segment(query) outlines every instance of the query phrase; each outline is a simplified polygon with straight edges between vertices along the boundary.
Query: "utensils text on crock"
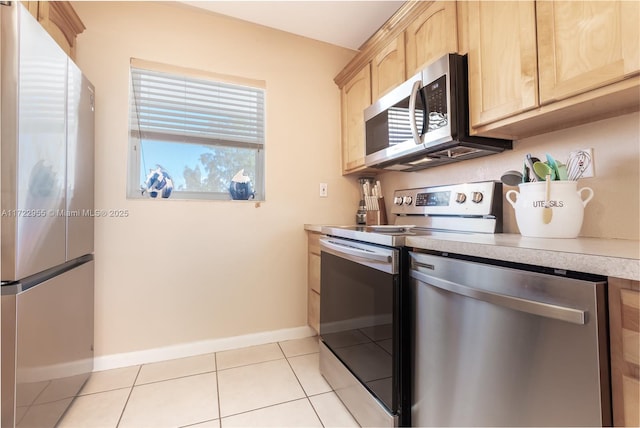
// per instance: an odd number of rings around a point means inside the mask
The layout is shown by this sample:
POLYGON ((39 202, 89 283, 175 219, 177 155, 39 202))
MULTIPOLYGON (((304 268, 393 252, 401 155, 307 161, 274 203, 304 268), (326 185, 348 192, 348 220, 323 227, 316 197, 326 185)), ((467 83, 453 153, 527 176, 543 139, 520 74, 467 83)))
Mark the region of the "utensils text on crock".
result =
POLYGON ((542 211, 543 219, 543 224, 549 224, 552 218, 553 212, 552 208, 549 206, 550 196, 551 175, 546 175, 545 198, 545 203, 544 207, 542 211))
POLYGON ((591 158, 588 152, 580 150, 571 153, 567 162, 567 166, 568 180, 577 180, 582 177, 583 174, 591 162, 591 158))
POLYGON ((550 176, 551 180, 555 180, 555 174, 556 176, 554 169, 550 167, 550 166, 543 162, 535 162, 534 165, 534 172, 535 172, 537 176, 544 177, 550 176))
POLYGON ((516 186, 521 183, 523 182, 523 174, 517 171, 512 170, 505 172, 501 177, 501 182, 506 185, 511 186, 516 186))

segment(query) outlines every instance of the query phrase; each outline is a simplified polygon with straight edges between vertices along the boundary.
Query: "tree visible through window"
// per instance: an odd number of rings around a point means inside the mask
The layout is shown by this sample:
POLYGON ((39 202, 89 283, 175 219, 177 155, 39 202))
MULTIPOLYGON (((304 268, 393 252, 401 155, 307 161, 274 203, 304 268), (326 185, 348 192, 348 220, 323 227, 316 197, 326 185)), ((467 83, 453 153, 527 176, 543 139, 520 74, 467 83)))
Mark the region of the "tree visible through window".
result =
POLYGON ((264 85, 256 82, 254 87, 246 84, 228 83, 228 76, 213 78, 191 77, 195 73, 191 70, 166 71, 164 67, 132 59, 131 72, 130 115, 130 159, 128 189, 128 197, 157 197, 211 199, 230 199, 229 188, 232 177, 241 169, 251 180, 256 199, 264 200, 264 85))

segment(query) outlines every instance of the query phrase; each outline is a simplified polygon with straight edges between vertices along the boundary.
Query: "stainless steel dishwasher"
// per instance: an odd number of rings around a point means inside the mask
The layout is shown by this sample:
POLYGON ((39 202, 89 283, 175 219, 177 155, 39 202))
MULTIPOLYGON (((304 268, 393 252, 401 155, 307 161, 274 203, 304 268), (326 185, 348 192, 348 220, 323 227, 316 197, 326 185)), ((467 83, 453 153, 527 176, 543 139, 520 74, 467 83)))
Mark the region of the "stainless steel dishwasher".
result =
POLYGON ((411 285, 413 296, 412 426, 599 426, 611 424, 605 289, 604 278, 596 277, 577 279, 578 275, 550 270, 528 271, 526 266, 496 266, 477 259, 462 259, 446 254, 428 254, 411 252, 411 285))

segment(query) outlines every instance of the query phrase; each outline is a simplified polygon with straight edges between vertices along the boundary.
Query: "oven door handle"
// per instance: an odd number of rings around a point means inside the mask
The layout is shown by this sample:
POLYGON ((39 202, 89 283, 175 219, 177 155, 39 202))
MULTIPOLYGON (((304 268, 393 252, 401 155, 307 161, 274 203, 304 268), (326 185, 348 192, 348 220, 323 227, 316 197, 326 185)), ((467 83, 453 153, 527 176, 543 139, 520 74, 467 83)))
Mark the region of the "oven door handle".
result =
POLYGON ((377 253, 373 251, 359 248, 357 246, 345 244, 327 239, 321 239, 320 242, 321 247, 327 248, 330 252, 356 262, 359 260, 366 261, 370 261, 388 263, 392 263, 393 260, 391 255, 384 253, 377 253))
POLYGON ((457 294, 496 305, 505 307, 522 312, 572 323, 582 325, 586 324, 587 312, 572 308, 500 294, 466 286, 431 276, 416 270, 411 270, 411 277, 426 284, 457 294))

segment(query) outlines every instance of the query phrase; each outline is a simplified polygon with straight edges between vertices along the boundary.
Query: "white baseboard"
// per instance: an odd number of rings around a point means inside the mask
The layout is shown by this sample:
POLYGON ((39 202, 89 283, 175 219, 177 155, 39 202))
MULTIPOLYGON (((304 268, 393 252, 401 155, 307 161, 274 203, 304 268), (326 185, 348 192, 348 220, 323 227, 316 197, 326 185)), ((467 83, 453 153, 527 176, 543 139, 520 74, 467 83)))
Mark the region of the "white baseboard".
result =
POLYGON ((239 336, 201 341, 131 352, 94 357, 94 371, 100 371, 130 366, 150 363, 205 354, 239 348, 315 336, 315 331, 309 326, 299 327, 258 333, 239 336))

